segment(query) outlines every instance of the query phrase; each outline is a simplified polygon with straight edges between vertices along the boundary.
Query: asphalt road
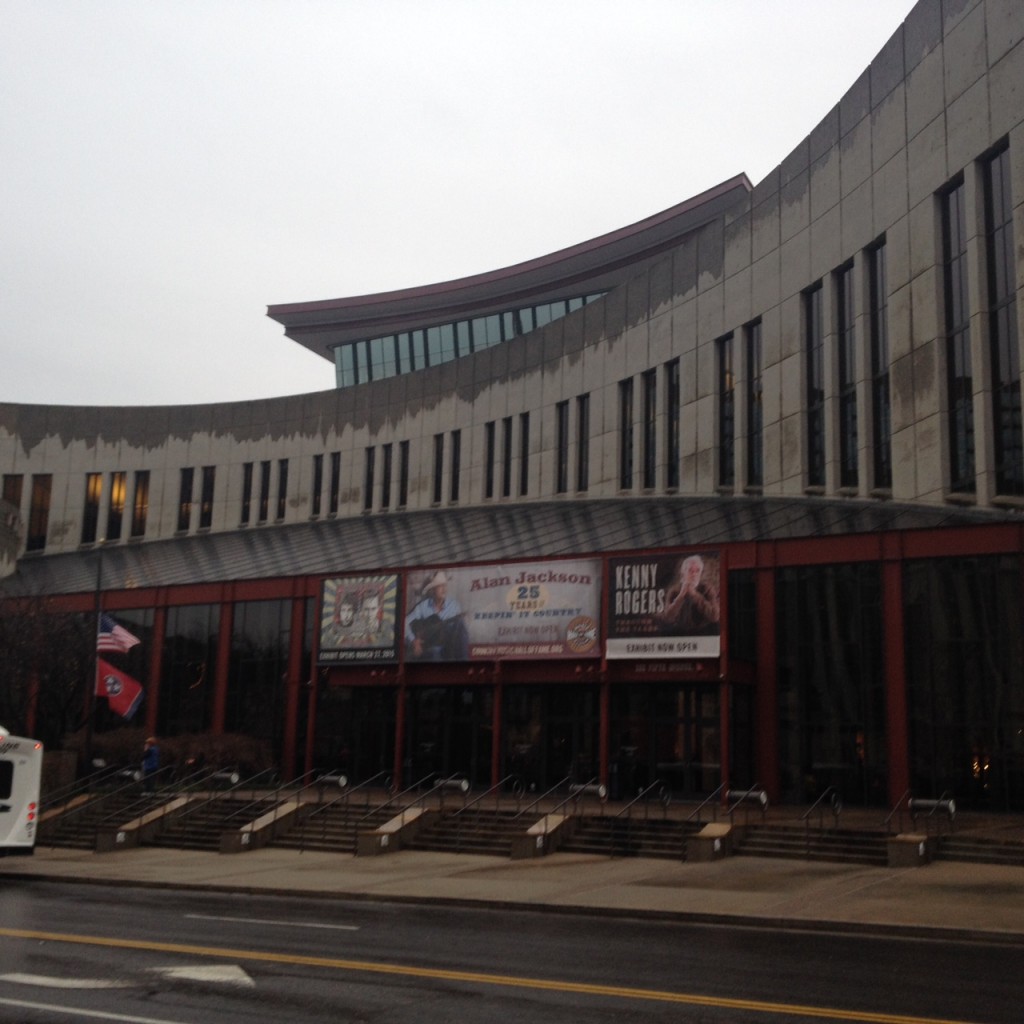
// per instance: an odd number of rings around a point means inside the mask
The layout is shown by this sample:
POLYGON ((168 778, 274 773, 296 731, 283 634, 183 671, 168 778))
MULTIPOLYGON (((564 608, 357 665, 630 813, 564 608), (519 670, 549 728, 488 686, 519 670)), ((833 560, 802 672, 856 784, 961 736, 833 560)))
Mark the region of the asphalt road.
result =
POLYGON ((208 1024, 373 1021, 420 1024, 530 1021, 615 1022, 663 1021, 726 1024, 819 1020, 909 1024, 944 1022, 1015 1024, 1021 1019, 1020 947, 958 940, 940 941, 824 931, 798 931, 611 918, 593 914, 515 912, 364 901, 325 901, 35 882, 5 882, 0 890, 0 1022, 122 1021, 143 1024, 208 1024))

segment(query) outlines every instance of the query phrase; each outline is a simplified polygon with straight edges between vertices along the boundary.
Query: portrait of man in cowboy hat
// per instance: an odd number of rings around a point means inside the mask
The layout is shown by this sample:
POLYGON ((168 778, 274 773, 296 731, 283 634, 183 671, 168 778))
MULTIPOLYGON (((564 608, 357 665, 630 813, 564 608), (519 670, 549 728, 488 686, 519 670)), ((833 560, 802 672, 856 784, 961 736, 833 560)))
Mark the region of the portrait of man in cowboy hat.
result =
POLYGON ((468 636, 460 603, 448 594, 450 579, 446 571, 438 570, 429 574, 421 589, 421 597, 406 617, 405 624, 405 637, 407 648, 407 656, 414 659, 439 661, 468 659, 468 636))

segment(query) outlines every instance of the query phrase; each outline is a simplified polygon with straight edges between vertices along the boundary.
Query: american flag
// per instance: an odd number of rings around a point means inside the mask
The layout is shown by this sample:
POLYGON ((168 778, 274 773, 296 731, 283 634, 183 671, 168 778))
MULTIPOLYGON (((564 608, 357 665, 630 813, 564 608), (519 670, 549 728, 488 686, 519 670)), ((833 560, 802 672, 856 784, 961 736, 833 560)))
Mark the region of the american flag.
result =
POLYGON ((110 651, 127 652, 134 646, 140 643, 140 639, 132 634, 109 616, 101 613, 97 641, 97 651, 110 651))

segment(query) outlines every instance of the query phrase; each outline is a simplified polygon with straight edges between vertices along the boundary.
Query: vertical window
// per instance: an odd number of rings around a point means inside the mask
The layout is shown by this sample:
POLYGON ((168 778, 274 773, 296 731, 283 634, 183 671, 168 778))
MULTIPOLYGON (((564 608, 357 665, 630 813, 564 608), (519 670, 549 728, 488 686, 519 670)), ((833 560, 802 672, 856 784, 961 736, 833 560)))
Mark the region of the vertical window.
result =
POLYGON ((402 441, 399 445, 399 483, 398 506, 402 508, 406 507, 408 503, 409 463, 409 441, 402 441))
POLYGON ((136 471, 134 479, 134 492, 132 506, 132 517, 130 534, 132 538, 144 537, 146 530, 146 525, 148 514, 150 475, 149 471, 136 471))
POLYGON ((890 353, 887 314, 887 278, 885 241, 883 240, 867 252, 869 286, 870 326, 871 389, 873 440, 873 484, 874 488, 889 489, 892 483, 890 379, 890 353))
POLYGON ((330 456, 330 480, 328 504, 328 514, 332 516, 337 514, 339 506, 341 471, 341 457, 339 452, 333 452, 330 456))
POLYGON ((529 484, 529 433, 530 417, 529 413, 521 413, 520 418, 520 452, 519 495, 524 496, 528 494, 529 484))
POLYGON ((434 434, 433 457, 433 486, 432 499, 434 504, 440 504, 443 496, 443 472, 444 450, 444 434, 434 434))
POLYGON ((986 251, 988 275, 989 334, 991 357, 995 485, 998 494, 1019 496, 1024 494, 1024 440, 1022 434, 1020 366, 1016 298, 1016 264, 1014 252, 1013 213, 1009 150, 1004 148, 985 164, 986 251))
POLYGON ((250 521, 253 483, 253 462, 248 462, 243 464, 243 481, 240 520, 240 525, 248 525, 250 521))
POLYGON ((6 474, 3 476, 2 495, 2 500, 7 502, 13 506, 20 512, 23 486, 23 476, 20 474, 6 474))
POLYGON ((953 491, 972 493, 975 489, 973 402, 973 382, 970 345, 966 224, 964 183, 961 182, 942 196, 942 214, 947 363, 947 383, 949 418, 950 486, 953 491))
POLYGON ((733 362, 733 335, 729 334, 717 340, 717 368, 719 407, 718 414, 718 430, 719 438, 718 467, 719 485, 725 487, 735 486, 735 378, 733 362))
POLYGON ((269 514, 269 506, 271 479, 271 465, 270 461, 261 461, 260 466, 260 486, 258 510, 258 522, 263 523, 267 521, 269 514))
POLYGON ((502 446, 503 450, 502 477, 502 498, 511 496, 512 480, 512 417, 505 417, 502 422, 502 446))
POLYGON ((459 501, 461 465, 461 430, 453 430, 450 439, 451 445, 450 464, 450 501, 454 503, 459 501))
POLYGON ((643 425, 642 442, 643 446, 642 459, 642 488, 653 489, 656 485, 657 387, 657 372, 653 369, 644 372, 641 379, 642 387, 642 404, 643 425))
POLYGON ((88 544, 94 543, 97 537, 99 514, 102 491, 102 473, 86 473, 85 494, 82 523, 81 544, 88 544))
POLYGON ((680 363, 678 358, 665 364, 666 416, 666 487, 671 490, 678 489, 680 482, 680 436, 681 400, 680 363))
POLYGON ((363 507, 364 511, 371 511, 373 506, 375 465, 375 448, 371 446, 365 449, 364 460, 363 503, 363 507))
POLYGON ((278 463, 278 482, 276 516, 277 521, 281 521, 285 518, 287 502, 288 474, 288 459, 280 459, 278 463))
POLYGON ((569 404, 567 400, 556 403, 555 477, 555 493, 566 493, 568 489, 569 429, 569 404))
POLYGON ((214 501, 215 467, 207 466, 202 468, 199 529, 209 529, 212 524, 213 507, 214 501))
POLYGON ((822 286, 820 282, 804 293, 806 382, 807 475, 807 485, 813 487, 825 486, 825 416, 823 294, 822 286))
POLYGON ((495 421, 485 422, 485 462, 484 485, 484 497, 490 500, 494 495, 494 477, 496 453, 496 426, 495 421))
POLYGON ((619 488, 625 490, 633 487, 634 434, 633 417, 633 380, 629 378, 619 381, 619 488))
POLYGON ((191 521, 193 498, 194 468, 183 468, 180 472, 179 507, 177 521, 177 531, 186 533, 191 527, 191 521))
POLYGON ((313 473, 311 507, 311 516, 315 517, 320 515, 322 498, 323 478, 323 454, 318 454, 313 456, 313 473))
POLYGON ((127 486, 126 473, 121 471, 111 473, 110 484, 110 499, 108 511, 106 534, 106 540, 111 541, 120 540, 122 533, 127 494, 127 486))
POLYGON ((858 484, 858 437, 856 347, 854 293, 854 265, 850 263, 835 273, 836 321, 836 356, 838 376, 839 485, 845 488, 856 488, 858 484))
POLYGON ((26 551, 39 551, 45 549, 51 498, 52 478, 50 474, 32 475, 32 484, 26 547, 26 551))
POLYGON ((576 488, 578 492, 586 492, 589 487, 589 444, 590 440, 589 421, 589 393, 577 396, 577 445, 576 488))
POLYGON ((763 350, 761 321, 755 321, 745 327, 747 388, 746 395, 746 414, 747 422, 746 481, 748 486, 759 487, 764 484, 763 453, 763 350))
POLYGON ((393 445, 389 443, 382 446, 381 488, 380 508, 385 509, 390 508, 391 502, 391 485, 392 477, 393 445))

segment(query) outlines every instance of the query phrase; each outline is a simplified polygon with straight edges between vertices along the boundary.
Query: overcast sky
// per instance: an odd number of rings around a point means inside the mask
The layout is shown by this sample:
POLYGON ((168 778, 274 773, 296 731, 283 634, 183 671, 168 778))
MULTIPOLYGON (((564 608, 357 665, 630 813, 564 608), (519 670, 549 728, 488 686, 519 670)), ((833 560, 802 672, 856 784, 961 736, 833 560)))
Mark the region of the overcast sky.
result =
POLYGON ((0 400, 48 404, 119 405, 230 401, 333 388, 333 365, 290 341, 266 314, 266 305, 365 294, 481 273, 547 254, 650 216, 743 171, 757 184, 827 114, 908 14, 911 0, 144 0, 1 0, 0 10, 0 400))

